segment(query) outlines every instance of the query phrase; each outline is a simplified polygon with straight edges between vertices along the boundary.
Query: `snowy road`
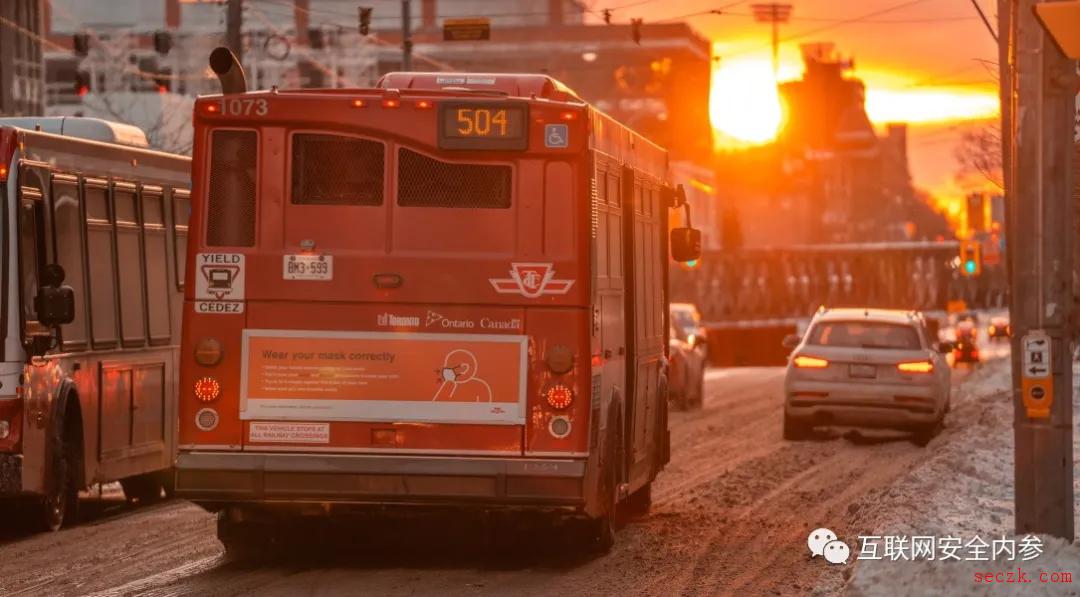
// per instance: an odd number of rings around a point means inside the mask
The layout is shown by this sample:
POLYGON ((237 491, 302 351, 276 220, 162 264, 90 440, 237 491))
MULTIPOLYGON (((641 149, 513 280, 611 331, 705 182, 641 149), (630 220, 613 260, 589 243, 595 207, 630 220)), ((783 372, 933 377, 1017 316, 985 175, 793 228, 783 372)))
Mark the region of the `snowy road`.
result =
MULTIPOLYGON (((304 595, 417 594, 466 595, 612 594, 832 594, 843 590, 845 567, 829 567, 807 557, 805 539, 810 529, 827 525, 847 537, 870 530, 877 518, 866 517, 865 504, 919 465, 971 422, 951 415, 946 432, 926 449, 914 446, 905 434, 881 432, 865 436, 826 431, 810 442, 791 443, 781 440, 782 368, 715 370, 708 374, 706 404, 701 411, 671 413, 672 461, 657 481, 653 514, 625 525, 611 554, 589 560, 552 551, 509 553, 497 558, 484 549, 474 526, 459 520, 360 526, 344 525, 318 538, 319 547, 287 562, 259 565, 228 561, 214 535, 212 516, 179 500, 130 511, 116 497, 87 503, 93 518, 85 524, 50 535, 8 535, 0 546, 0 593, 11 595, 304 595)), ((986 368, 973 372, 965 369, 954 372, 954 383, 961 388, 969 375, 981 375, 986 368)), ((533 544, 535 536, 518 537, 519 544, 533 544)))

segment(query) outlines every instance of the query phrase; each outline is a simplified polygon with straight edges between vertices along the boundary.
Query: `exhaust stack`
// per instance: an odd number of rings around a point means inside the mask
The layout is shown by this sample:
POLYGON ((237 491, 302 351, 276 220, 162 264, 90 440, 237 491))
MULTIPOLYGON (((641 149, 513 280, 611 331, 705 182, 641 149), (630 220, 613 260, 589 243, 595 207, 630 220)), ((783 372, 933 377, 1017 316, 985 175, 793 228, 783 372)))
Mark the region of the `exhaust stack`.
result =
POLYGON ((212 51, 209 60, 210 67, 218 77, 224 95, 243 93, 247 91, 245 74, 236 57, 231 50, 225 47, 218 47, 212 51))

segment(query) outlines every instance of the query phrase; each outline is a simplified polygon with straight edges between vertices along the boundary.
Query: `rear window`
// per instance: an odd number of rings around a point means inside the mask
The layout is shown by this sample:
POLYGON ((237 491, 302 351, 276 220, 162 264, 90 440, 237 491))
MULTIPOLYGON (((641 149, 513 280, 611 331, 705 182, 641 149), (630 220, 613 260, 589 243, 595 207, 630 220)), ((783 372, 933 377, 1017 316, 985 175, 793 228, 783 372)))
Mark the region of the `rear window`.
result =
POLYGON ((398 204, 405 207, 482 208, 506 209, 511 206, 512 168, 506 165, 469 164, 445 162, 403 148, 399 150, 398 173, 398 204))
POLYGON ((921 346, 918 333, 913 326, 864 321, 832 321, 819 323, 811 330, 807 343, 811 345, 892 349, 919 349, 921 346))
POLYGON ((240 130, 217 130, 212 133, 208 199, 207 245, 212 246, 253 246, 255 239, 255 201, 256 193, 257 135, 254 131, 240 130))
POLYGON ((338 135, 316 134, 297 134, 293 136, 292 159, 292 203, 297 204, 320 205, 348 205, 377 206, 383 204, 384 170, 384 145, 379 142, 338 135))

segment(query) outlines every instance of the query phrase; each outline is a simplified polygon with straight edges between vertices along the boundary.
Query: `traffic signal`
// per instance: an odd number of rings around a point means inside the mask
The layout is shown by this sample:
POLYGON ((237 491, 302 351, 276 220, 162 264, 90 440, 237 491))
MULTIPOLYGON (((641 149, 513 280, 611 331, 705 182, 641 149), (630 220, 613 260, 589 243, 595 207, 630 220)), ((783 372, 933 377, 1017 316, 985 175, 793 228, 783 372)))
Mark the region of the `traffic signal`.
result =
POLYGON ((689 261, 685 262, 677 262, 682 270, 692 271, 698 269, 700 266, 701 260, 699 259, 689 261))
POLYGON ((89 92, 91 84, 91 78, 89 73, 85 71, 76 71, 73 87, 76 94, 81 97, 86 95, 89 92))
POLYGON ((311 49, 322 49, 324 46, 324 38, 322 29, 314 28, 308 30, 308 35, 309 45, 311 49))
POLYGON ((156 53, 163 56, 168 54, 172 46, 172 37, 170 32, 158 30, 153 35, 153 45, 156 53))
POLYGON ((643 21, 641 18, 635 18, 631 20, 631 32, 634 43, 640 45, 641 39, 641 29, 643 21))
POLYGON ((981 273, 982 267, 981 244, 979 241, 969 240, 961 241, 960 250, 961 274, 966 277, 978 277, 981 273))
POLYGON ((85 33, 77 33, 73 35, 73 48, 74 52, 77 56, 84 57, 88 55, 89 49, 89 36, 85 33))
POLYGON ((370 31, 371 18, 373 9, 369 7, 359 7, 359 33, 362 35, 368 35, 370 31))

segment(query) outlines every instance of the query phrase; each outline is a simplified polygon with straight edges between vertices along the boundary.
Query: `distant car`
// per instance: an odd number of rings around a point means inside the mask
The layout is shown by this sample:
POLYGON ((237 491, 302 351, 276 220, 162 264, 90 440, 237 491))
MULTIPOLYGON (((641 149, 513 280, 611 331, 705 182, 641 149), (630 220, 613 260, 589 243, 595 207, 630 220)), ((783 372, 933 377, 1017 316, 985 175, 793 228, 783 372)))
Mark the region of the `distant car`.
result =
POLYGON ((988 337, 993 340, 1011 337, 1011 325, 1008 319, 1003 317, 996 317, 991 319, 991 321, 987 329, 988 337))
POLYGON ((819 311, 811 321, 805 335, 785 337, 784 345, 793 348, 786 371, 783 437, 789 440, 805 439, 815 426, 833 425, 914 431, 914 441, 920 445, 928 443, 941 429, 950 400, 950 369, 942 353, 952 347, 938 342, 929 334, 922 313, 877 309, 834 309, 819 311))
POLYGON ((668 371, 668 383, 669 399, 678 407, 684 409, 699 407, 703 404, 704 394, 704 374, 706 367, 706 359, 705 354, 691 343, 689 337, 677 326, 672 324, 670 329, 669 346, 670 363, 668 371))
POLYGON ((686 337, 687 341, 703 354, 707 353, 708 342, 706 329, 702 326, 702 318, 699 311, 695 305, 688 303, 672 303, 669 308, 671 323, 686 337))
POLYGON ((977 337, 977 331, 973 323, 967 321, 963 321, 958 323, 955 329, 955 341, 952 348, 953 358, 954 364, 969 363, 979 363, 980 361, 977 337))

